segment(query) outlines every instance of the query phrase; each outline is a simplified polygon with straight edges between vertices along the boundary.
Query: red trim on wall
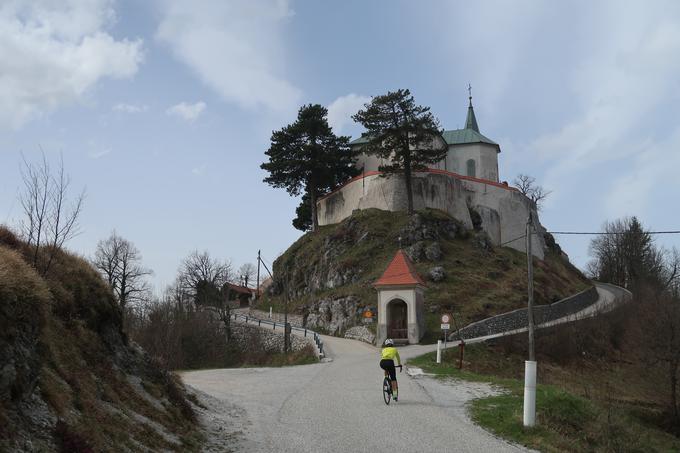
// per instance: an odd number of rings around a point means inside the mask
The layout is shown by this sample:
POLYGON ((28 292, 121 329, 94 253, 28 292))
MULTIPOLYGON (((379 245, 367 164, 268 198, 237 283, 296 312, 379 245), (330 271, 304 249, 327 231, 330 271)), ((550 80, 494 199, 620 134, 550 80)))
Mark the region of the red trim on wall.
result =
MULTIPOLYGON (((467 176, 444 170, 430 168, 430 169, 414 172, 417 173, 428 173, 441 174, 455 178, 490 185, 512 191, 519 192, 517 188, 507 185, 507 183, 500 183, 493 181, 467 176)), ((334 194, 353 182, 358 181, 370 176, 380 175, 384 173, 380 171, 368 171, 352 178, 340 186, 329 193, 319 198, 318 202, 334 194)))

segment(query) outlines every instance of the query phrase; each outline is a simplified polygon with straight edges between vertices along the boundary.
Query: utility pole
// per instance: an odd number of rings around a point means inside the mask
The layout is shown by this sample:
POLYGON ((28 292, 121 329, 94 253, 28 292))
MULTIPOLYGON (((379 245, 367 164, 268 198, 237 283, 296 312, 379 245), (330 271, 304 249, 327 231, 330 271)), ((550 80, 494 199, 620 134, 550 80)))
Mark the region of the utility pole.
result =
POLYGON ((261 255, 260 250, 258 250, 257 261, 257 284, 256 289, 255 298, 256 304, 259 300, 260 282, 260 265, 261 255))
POLYGON ((284 353, 288 354, 290 347, 290 327, 288 323, 288 312, 289 290, 289 278, 287 273, 286 275, 285 281, 284 296, 284 353))
POLYGON ((533 427, 535 423, 536 376, 536 366, 534 344, 534 323, 533 308, 534 296, 533 273, 532 237, 533 233, 533 213, 530 211, 526 226, 526 241, 528 276, 528 308, 527 312, 529 341, 529 360, 525 361, 525 376, 524 399, 523 424, 527 427, 533 427))

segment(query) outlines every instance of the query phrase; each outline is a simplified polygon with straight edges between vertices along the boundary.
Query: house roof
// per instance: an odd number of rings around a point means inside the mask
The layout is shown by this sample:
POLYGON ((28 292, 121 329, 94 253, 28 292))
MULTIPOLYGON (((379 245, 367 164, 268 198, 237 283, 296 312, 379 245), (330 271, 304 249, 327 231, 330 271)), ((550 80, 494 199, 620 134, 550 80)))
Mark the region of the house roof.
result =
POLYGON ((225 284, 233 291, 238 293, 245 294, 251 294, 256 293, 256 290, 254 289, 230 283, 225 284))
MULTIPOLYGON (((455 130, 450 130, 442 132, 442 137, 448 145, 455 145, 479 143, 483 143, 493 145, 498 147, 498 144, 480 133, 472 129, 457 129, 455 130)), ((350 142, 350 145, 360 145, 365 144, 369 141, 367 136, 362 135, 362 136, 350 142)))
POLYGON ((374 287, 383 286, 414 286, 418 285, 425 286, 425 284, 415 269, 413 263, 403 250, 399 249, 380 278, 373 284, 374 287))

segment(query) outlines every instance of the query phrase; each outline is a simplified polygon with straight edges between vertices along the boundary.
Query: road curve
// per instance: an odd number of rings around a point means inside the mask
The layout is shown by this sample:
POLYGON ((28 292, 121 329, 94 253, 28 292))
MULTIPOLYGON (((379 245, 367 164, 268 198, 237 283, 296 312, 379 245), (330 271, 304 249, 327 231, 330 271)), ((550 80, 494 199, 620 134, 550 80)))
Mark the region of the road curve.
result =
MULTIPOLYGON (((430 378, 412 379, 404 373, 399 375, 401 401, 386 406, 382 400, 381 388, 382 372, 378 367, 379 353, 377 348, 361 342, 331 337, 323 337, 333 362, 293 367, 207 370, 182 373, 182 379, 187 384, 217 398, 242 407, 246 411, 249 423, 244 442, 236 447, 240 451, 325 452, 414 452, 418 451, 445 452, 510 452, 527 451, 495 437, 472 423, 466 416, 465 404, 476 395, 463 390, 464 384, 449 386, 430 378)), ((402 358, 412 357, 432 349, 432 345, 400 347, 402 358)), ((475 384, 478 395, 486 390, 475 384)))

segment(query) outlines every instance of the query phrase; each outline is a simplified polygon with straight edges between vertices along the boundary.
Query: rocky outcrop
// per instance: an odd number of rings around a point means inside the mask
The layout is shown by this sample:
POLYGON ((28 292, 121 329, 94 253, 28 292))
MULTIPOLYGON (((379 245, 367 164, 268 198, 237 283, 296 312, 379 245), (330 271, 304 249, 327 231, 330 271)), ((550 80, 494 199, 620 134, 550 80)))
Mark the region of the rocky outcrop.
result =
POLYGON ((354 296, 349 296, 333 299, 321 299, 308 308, 308 311, 305 317, 305 327, 333 335, 338 335, 358 323, 363 311, 360 299, 354 296))
POLYGON ((349 339, 353 339, 357 340, 371 344, 374 344, 375 340, 375 334, 369 329, 365 326, 356 326, 351 328, 346 331, 344 337, 349 339))
POLYGON ((434 282, 439 282, 445 279, 445 271, 443 267, 441 266, 436 266, 432 268, 431 268, 428 274, 429 279, 434 282))

